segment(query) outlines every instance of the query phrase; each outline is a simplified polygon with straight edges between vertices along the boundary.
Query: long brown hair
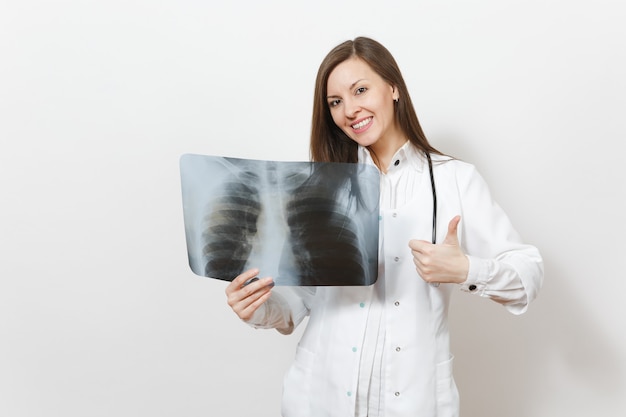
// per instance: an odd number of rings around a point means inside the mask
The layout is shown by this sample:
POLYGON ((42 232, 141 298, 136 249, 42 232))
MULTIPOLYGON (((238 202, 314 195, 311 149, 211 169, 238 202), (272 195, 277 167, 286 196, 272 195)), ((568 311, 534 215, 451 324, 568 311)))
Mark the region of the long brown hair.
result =
POLYGON ((395 113, 396 121, 404 134, 417 148, 427 152, 442 154, 431 146, 426 138, 420 125, 405 83, 400 70, 395 60, 389 51, 380 43, 372 39, 364 37, 358 37, 353 40, 346 41, 333 48, 324 59, 319 67, 315 85, 310 146, 310 155, 312 160, 318 162, 357 162, 357 155, 358 145, 343 132, 333 121, 327 101, 327 84, 330 73, 341 63, 353 57, 358 57, 368 64, 382 79, 398 89, 400 99, 395 105, 395 113))

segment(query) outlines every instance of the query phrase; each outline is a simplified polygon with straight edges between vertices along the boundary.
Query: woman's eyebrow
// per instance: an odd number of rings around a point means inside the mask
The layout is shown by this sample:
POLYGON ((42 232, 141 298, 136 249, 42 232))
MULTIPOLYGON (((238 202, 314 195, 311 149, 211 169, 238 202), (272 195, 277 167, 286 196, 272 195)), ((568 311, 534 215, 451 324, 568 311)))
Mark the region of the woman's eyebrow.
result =
POLYGON ((361 82, 367 80, 365 79, 359 79, 350 85, 350 89, 354 88, 355 86, 361 82))
MULTIPOLYGON (((366 81, 366 79, 358 79, 349 86, 349 90, 353 89, 356 85, 363 81, 366 81)), ((341 98, 340 96, 334 95, 330 95, 326 97, 328 98, 326 99, 337 98, 341 98)))

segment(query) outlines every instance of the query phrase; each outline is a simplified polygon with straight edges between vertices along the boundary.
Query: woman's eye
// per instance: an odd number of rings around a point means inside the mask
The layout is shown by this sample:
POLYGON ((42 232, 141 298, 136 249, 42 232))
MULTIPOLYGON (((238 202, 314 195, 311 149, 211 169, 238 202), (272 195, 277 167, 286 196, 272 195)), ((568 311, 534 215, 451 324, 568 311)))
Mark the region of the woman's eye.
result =
POLYGON ((359 95, 365 92, 366 90, 367 92, 367 88, 365 87, 360 87, 356 89, 355 94, 358 95, 359 95))
POLYGON ((340 101, 339 99, 334 99, 336 100, 333 100, 328 103, 330 108, 337 107, 335 106, 339 105, 340 101))

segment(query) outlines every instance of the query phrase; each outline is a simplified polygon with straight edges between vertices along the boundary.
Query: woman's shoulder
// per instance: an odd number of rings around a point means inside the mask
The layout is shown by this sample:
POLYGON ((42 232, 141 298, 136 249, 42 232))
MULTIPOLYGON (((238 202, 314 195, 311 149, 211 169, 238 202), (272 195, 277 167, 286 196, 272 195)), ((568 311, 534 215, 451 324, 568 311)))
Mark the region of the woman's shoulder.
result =
POLYGON ((469 162, 458 159, 448 155, 440 154, 431 154, 433 165, 445 170, 454 171, 468 172, 472 171, 476 171, 475 165, 469 162))
POLYGON ((432 155, 434 175, 436 179, 438 177, 443 181, 442 184, 456 184, 457 188, 462 189, 473 188, 478 185, 485 186, 485 180, 475 165, 469 162, 454 158, 450 156, 442 155, 432 155))
MULTIPOLYGON (((433 169, 441 174, 465 177, 473 177, 478 174, 478 172, 474 164, 457 158, 451 155, 436 153, 430 153, 433 169)), ((406 149, 410 157, 414 157, 415 165, 419 171, 424 169, 428 170, 428 161, 424 152, 419 150, 414 146, 408 145, 406 149)))

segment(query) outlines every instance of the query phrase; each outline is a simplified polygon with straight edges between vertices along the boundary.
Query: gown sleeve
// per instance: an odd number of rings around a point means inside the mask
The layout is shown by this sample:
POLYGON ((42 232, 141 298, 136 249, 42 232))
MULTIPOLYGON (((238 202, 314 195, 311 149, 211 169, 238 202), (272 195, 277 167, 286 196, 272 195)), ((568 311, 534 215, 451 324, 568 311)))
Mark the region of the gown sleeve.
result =
POLYGON ((530 302, 534 300, 543 283, 543 260, 537 248, 524 242, 501 207, 494 201, 484 179, 473 166, 467 165, 465 173, 461 169, 457 174, 457 181, 462 209, 462 234, 459 238, 469 260, 469 270, 467 279, 461 286, 461 290, 477 294, 488 298, 505 306, 507 310, 514 314, 521 314, 526 311, 530 302))
POLYGON ((262 305, 257 310, 247 322, 251 327, 262 329, 269 329, 273 328, 283 334, 291 334, 294 330, 310 312, 310 307, 313 301, 315 294, 315 287, 285 286, 273 288, 270 298, 262 305))

